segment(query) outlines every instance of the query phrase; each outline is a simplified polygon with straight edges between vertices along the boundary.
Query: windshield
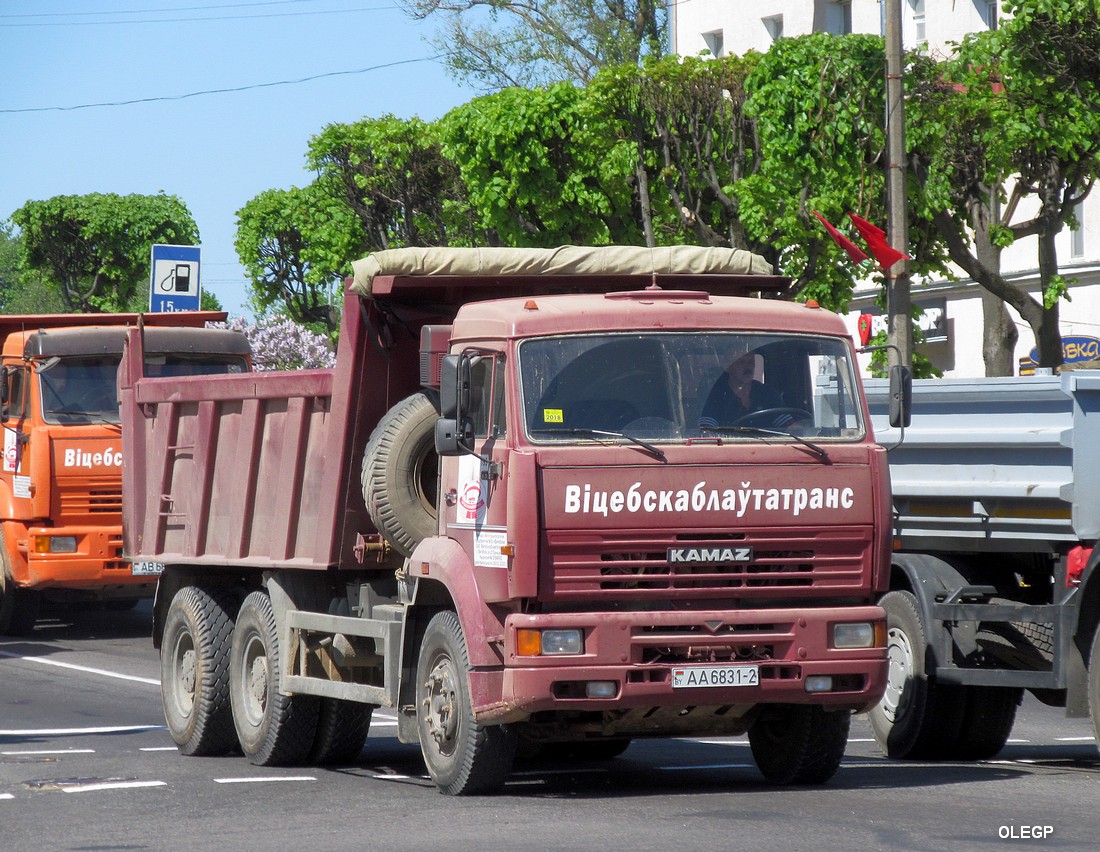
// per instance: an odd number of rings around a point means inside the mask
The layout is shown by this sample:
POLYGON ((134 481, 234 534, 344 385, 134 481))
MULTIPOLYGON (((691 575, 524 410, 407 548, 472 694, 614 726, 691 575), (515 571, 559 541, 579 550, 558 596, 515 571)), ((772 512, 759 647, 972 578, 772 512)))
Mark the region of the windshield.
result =
POLYGON ((108 356, 55 358, 43 363, 39 368, 42 396, 43 418, 48 423, 119 422, 119 416, 116 389, 116 376, 120 358, 117 354, 108 356))
POLYGON ((864 430, 849 348, 844 341, 828 337, 720 332, 581 335, 532 339, 520 344, 518 355, 525 423, 529 438, 534 442, 614 438, 615 434, 656 443, 712 437, 720 441, 765 439, 770 435, 853 441, 863 439, 864 430))
MULTIPOLYGON (((71 424, 97 422, 120 423, 116 384, 120 354, 100 356, 55 357, 41 363, 38 368, 41 385, 43 418, 48 424, 71 424)), ((146 375, 158 377, 247 372, 247 361, 239 355, 198 354, 150 354, 146 360, 146 375)))

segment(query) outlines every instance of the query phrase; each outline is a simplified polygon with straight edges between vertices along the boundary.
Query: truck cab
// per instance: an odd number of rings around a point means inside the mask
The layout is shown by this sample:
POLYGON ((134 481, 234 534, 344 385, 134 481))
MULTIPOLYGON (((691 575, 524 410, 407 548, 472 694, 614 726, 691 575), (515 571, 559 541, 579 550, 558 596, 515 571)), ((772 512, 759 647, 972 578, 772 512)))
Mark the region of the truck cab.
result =
MULTIPOLYGON (((156 564, 132 566, 122 560, 121 499, 121 469, 123 453, 117 391, 117 372, 126 330, 127 315, 6 317, 13 326, 4 337, 0 383, 0 422, 4 437, 4 454, 0 474, 0 512, 4 539, 0 612, 0 632, 24 632, 34 625, 43 593, 61 601, 97 601, 125 607, 154 592, 156 564)), ((147 368, 150 374, 176 376, 249 370, 248 341, 237 332, 157 327, 148 329, 147 368)), ((176 317, 175 322, 205 322, 225 315, 207 312, 192 318, 176 317)))

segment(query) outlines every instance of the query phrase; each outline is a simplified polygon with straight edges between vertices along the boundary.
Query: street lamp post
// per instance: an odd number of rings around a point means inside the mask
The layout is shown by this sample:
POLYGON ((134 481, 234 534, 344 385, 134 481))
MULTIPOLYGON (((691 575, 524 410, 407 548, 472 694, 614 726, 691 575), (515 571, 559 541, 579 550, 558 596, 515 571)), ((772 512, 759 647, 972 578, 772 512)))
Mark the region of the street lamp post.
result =
MULTIPOLYGON (((886 102, 888 221, 888 239, 891 247, 905 254, 908 250, 908 235, 906 201, 906 175, 905 115, 902 55, 902 0, 885 0, 886 102)), ((908 261, 903 257, 886 270, 888 329, 888 343, 897 348, 888 350, 892 364, 899 363, 912 368, 913 342, 909 285, 908 261)))

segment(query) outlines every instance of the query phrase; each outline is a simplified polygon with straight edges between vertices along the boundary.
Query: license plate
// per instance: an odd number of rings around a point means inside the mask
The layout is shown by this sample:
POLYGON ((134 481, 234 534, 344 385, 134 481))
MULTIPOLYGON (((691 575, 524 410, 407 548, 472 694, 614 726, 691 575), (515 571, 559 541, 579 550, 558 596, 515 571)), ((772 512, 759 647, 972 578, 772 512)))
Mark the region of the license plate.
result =
POLYGON ((140 562, 135 562, 131 563, 131 570, 132 576, 158 576, 162 574, 165 567, 163 563, 151 561, 144 561, 140 562))
POLYGON ((718 666, 697 666, 672 669, 672 687, 677 688, 759 686, 759 666, 733 665, 720 665, 718 666))

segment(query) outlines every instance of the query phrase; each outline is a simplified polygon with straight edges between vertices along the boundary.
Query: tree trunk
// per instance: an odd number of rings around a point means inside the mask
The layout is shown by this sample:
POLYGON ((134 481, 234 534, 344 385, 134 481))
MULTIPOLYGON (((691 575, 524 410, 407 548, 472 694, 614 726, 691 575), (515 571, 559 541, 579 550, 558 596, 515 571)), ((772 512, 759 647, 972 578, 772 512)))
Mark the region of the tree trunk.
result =
POLYGON ((1058 268, 1054 229, 1043 227, 1039 234, 1039 275, 1041 290, 1040 296, 1044 305, 1039 326, 1036 330, 1036 336, 1039 358, 1038 363, 1040 367, 1056 368, 1062 365, 1064 360, 1062 343, 1059 325, 1060 313, 1060 297, 1053 299, 1050 306, 1046 307, 1046 294, 1053 280, 1058 274, 1058 268))
MULTIPOLYGON (((1014 351, 1020 335, 1003 300, 986 289, 981 287, 981 297, 983 316, 983 334, 982 351, 986 377, 1015 375, 1014 351)), ((974 234, 974 252, 979 265, 996 274, 1000 274, 1001 250, 989 239, 989 226, 998 216, 996 198, 987 192, 988 204, 975 201, 971 207, 971 222, 974 234)))

